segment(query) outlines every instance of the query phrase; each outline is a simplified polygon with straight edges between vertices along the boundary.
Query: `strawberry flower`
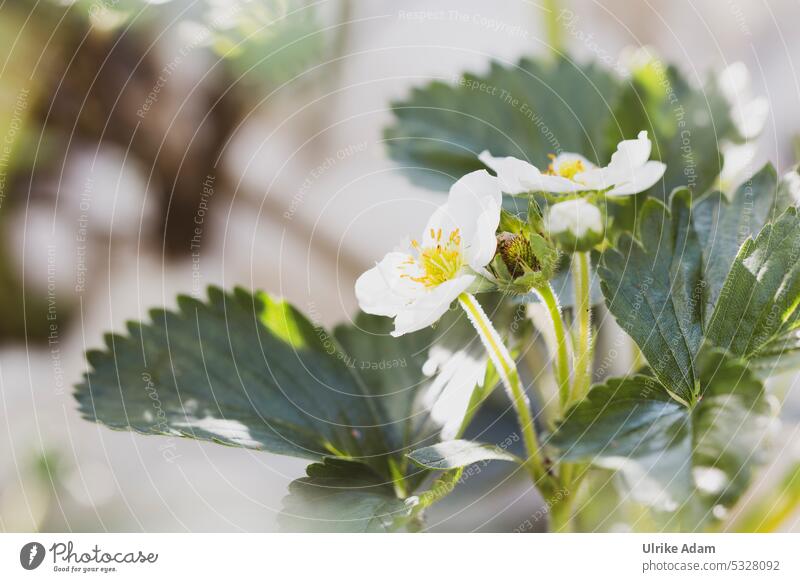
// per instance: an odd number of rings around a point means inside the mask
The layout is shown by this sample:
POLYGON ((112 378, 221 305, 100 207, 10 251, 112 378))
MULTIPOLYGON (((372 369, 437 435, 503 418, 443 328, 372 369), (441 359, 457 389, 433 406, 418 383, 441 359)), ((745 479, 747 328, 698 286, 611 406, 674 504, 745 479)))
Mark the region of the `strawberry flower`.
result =
POLYGON ((447 311, 453 301, 480 282, 484 275, 489 276, 485 268, 493 259, 496 249, 495 232, 499 224, 502 195, 498 181, 487 172, 482 170, 465 175, 452 186, 446 203, 437 209, 430 218, 421 239, 412 241, 411 248, 388 253, 376 266, 362 274, 356 282, 355 291, 361 309, 367 313, 395 318, 395 328, 391 335, 395 337, 418 330, 433 324, 447 311))
POLYGON ((503 192, 514 195, 537 191, 553 193, 573 193, 593 191, 600 191, 610 196, 622 196, 635 194, 650 188, 663 176, 666 166, 662 162, 650 160, 652 145, 645 131, 641 131, 636 139, 621 141, 607 166, 603 167, 596 166, 577 153, 565 153, 551 156, 551 163, 544 172, 527 162, 511 157, 493 157, 487 150, 481 153, 478 158, 496 173, 503 192))

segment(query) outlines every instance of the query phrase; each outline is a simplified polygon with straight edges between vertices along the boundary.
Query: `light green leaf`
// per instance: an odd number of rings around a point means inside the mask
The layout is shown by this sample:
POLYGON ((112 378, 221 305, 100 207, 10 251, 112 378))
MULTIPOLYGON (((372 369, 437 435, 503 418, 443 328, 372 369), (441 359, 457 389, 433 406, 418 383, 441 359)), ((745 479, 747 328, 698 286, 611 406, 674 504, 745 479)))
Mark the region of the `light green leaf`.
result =
POLYGON ((289 495, 284 498, 282 510, 278 517, 281 529, 296 532, 392 532, 409 512, 408 507, 396 496, 391 482, 380 477, 364 464, 345 460, 327 458, 324 462, 310 465, 307 469, 307 477, 293 481, 289 487, 289 495))
POLYGON ((422 467, 437 470, 447 470, 467 466, 471 464, 483 461, 498 460, 522 463, 521 459, 496 445, 465 440, 452 440, 415 450, 408 454, 409 458, 422 467))
POLYGON ((646 202, 640 217, 637 241, 628 235, 622 235, 615 248, 610 248, 603 253, 598 270, 602 289, 609 309, 615 316, 620 326, 636 341, 655 374, 672 393, 687 403, 694 401, 697 390, 697 379, 694 367, 694 359, 703 341, 702 320, 703 297, 702 250, 691 223, 691 196, 687 189, 673 193, 670 212, 659 200, 651 199, 646 202))
POLYGON ((590 461, 602 467, 617 469, 635 500, 671 511, 679 510, 679 528, 693 528, 711 518, 710 510, 716 505, 730 507, 743 493, 751 480, 753 466, 762 460, 762 450, 771 420, 771 411, 765 400, 762 385, 749 371, 744 363, 716 350, 702 350, 697 360, 697 370, 701 391, 696 404, 690 408, 670 398, 656 378, 643 375, 611 380, 592 388, 587 398, 573 407, 548 440, 548 444, 558 449, 560 460, 578 462, 590 461))
POLYGON ((241 289, 229 294, 212 287, 207 303, 181 296, 177 312, 153 310, 150 324, 129 323, 127 336, 107 335, 107 349, 87 353, 92 369, 75 393, 83 416, 114 428, 152 434, 183 436, 317 460, 330 455, 363 460, 381 475, 391 475, 407 463, 403 453, 410 446, 424 446, 437 428, 419 410, 416 403, 431 382, 420 370, 432 335, 429 330, 397 340, 388 335, 390 319, 361 315, 353 328, 339 328, 334 335, 315 325, 290 305, 261 293, 253 295, 241 289))

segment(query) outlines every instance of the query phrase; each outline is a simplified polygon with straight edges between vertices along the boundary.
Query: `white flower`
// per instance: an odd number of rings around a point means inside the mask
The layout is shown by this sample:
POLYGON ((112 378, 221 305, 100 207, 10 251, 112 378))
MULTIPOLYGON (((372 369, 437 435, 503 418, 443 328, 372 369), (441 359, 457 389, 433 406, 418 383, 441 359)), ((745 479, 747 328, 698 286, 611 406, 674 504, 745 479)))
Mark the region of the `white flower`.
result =
POLYGON ((581 155, 573 153, 564 153, 552 157, 552 162, 546 171, 542 172, 530 163, 511 157, 495 158, 487 151, 481 152, 479 159, 497 173, 503 191, 509 194, 520 194, 533 191, 564 193, 588 191, 607 191, 606 195, 617 196, 636 194, 649 188, 663 176, 666 166, 661 162, 649 160, 652 146, 646 131, 641 131, 636 139, 621 141, 606 168, 597 167, 581 155))
POLYGON ((473 391, 477 387, 483 387, 488 363, 488 356, 481 346, 473 344, 459 349, 452 349, 445 343, 432 345, 422 371, 427 376, 433 378, 423 397, 423 402, 432 419, 442 426, 441 439, 448 440, 456 438, 458 431, 467 412, 473 391))
POLYGON ((474 283, 479 275, 486 273, 485 267, 493 258, 496 248, 495 232, 499 224, 502 194, 497 180, 485 171, 481 170, 466 175, 456 182, 451 189, 446 203, 435 211, 429 220, 421 241, 413 241, 407 251, 389 253, 373 268, 364 273, 356 282, 355 291, 361 309, 367 313, 395 317, 395 330, 391 333, 395 337, 421 329, 435 323, 448 309, 451 303, 474 283))
POLYGON ((720 149, 723 155, 723 166, 719 175, 718 184, 719 189, 725 192, 731 192, 753 174, 753 167, 757 152, 757 147, 752 143, 737 144, 727 141, 721 142, 720 149))
POLYGON ((746 66, 741 61, 730 65, 718 74, 718 84, 723 95, 730 107, 731 118, 739 134, 746 141, 740 144, 727 140, 721 140, 720 147, 724 161, 719 178, 719 189, 728 193, 752 175, 753 166, 758 150, 752 141, 762 132, 769 114, 769 103, 764 97, 753 97, 750 74, 746 66))
POLYGON ((568 233, 579 239, 583 238, 590 232, 602 235, 603 231, 602 217, 599 209, 594 205, 581 198, 557 203, 551 206, 545 216, 545 226, 552 237, 564 233, 568 233))
POLYGON ((736 62, 723 69, 718 76, 718 84, 723 95, 731 108, 731 115, 733 122, 742 138, 747 139, 755 138, 762 132, 769 113, 769 103, 765 97, 753 97, 752 92, 750 74, 746 66, 740 62, 736 62))

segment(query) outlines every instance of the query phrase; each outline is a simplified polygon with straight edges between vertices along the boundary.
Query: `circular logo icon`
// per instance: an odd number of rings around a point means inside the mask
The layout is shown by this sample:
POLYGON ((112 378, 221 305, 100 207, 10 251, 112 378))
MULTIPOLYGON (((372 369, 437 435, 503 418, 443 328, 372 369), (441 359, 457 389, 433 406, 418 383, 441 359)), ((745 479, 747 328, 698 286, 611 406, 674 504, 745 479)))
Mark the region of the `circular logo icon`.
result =
POLYGON ((45 549, 43 545, 37 542, 29 542, 23 546, 20 552, 20 562, 23 568, 27 570, 32 570, 41 565, 45 557, 45 549))

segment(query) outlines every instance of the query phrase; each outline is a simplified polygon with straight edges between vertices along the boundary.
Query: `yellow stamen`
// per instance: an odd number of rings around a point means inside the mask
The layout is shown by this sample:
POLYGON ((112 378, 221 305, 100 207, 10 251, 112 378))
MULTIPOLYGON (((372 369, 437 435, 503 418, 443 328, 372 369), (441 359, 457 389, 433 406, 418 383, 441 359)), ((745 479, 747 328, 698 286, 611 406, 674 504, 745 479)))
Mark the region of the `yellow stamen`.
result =
POLYGON ((446 242, 442 243, 442 229, 430 229, 431 238, 436 244, 422 248, 417 241, 412 241, 412 246, 420 254, 415 258, 411 258, 405 264, 416 264, 422 273, 416 276, 404 273, 400 277, 407 278, 430 289, 456 277, 463 265, 460 234, 458 229, 450 232, 446 242))
POLYGON ((562 162, 556 171, 554 164, 556 157, 553 153, 547 156, 552 160, 545 174, 559 176, 570 180, 574 180, 574 176, 586 170, 581 160, 577 159, 566 162, 562 162))

